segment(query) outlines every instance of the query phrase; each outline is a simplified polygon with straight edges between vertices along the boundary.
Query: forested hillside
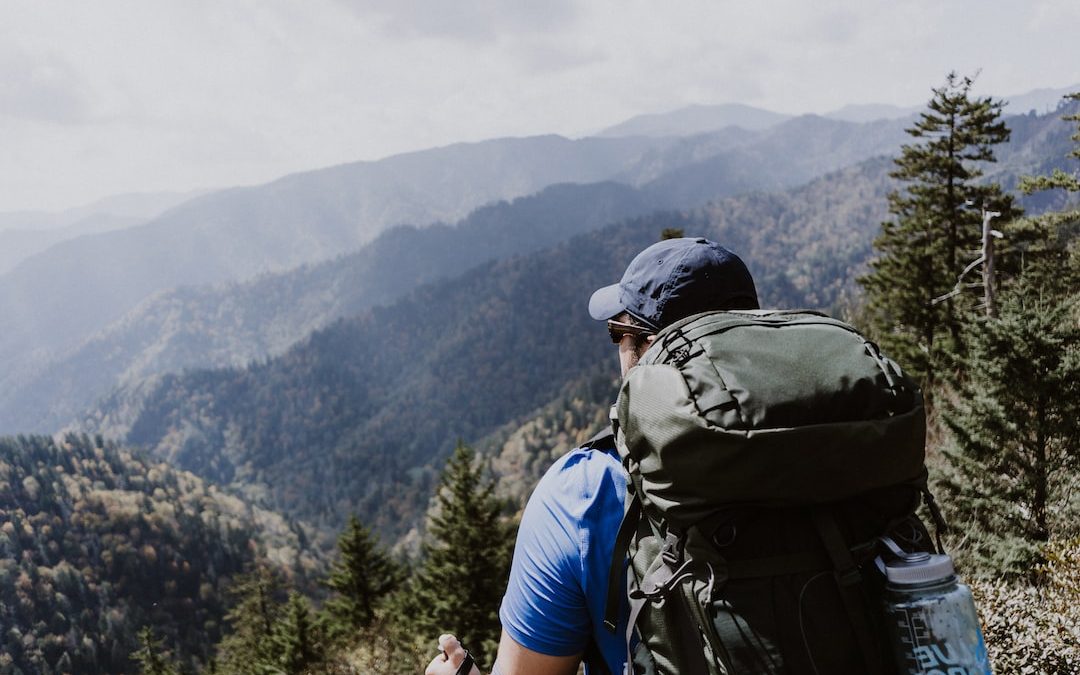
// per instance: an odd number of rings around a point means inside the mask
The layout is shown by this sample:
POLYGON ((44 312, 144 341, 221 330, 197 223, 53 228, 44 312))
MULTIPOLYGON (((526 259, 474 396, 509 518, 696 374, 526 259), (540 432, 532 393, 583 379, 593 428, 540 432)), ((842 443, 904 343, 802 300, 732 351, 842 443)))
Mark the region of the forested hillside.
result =
MULTIPOLYGON (((757 193, 721 200, 705 208, 682 213, 660 213, 580 236, 558 247, 524 257, 487 264, 445 282, 426 285, 398 301, 324 329, 283 355, 245 368, 166 375, 162 380, 119 390, 84 422, 86 428, 117 434, 203 476, 267 496, 277 508, 335 530, 351 506, 385 535, 399 535, 415 520, 431 483, 430 463, 444 458, 457 439, 475 440, 551 401, 569 381, 610 353, 599 328, 583 310, 590 291, 618 277, 626 261, 669 226, 716 239, 740 253, 754 272, 764 304, 775 306, 811 306, 840 312, 849 305, 879 223, 885 221, 891 162, 882 158, 831 175, 785 193, 757 193)), ((1049 132, 1043 126, 1059 120, 1033 120, 1019 140, 1059 148, 1060 165, 1068 151, 1068 129, 1049 132)))
POLYGON ((558 184, 535 195, 482 207, 454 226, 435 225, 424 228, 401 226, 388 230, 358 252, 284 273, 262 276, 248 283, 219 286, 185 287, 154 296, 64 359, 46 367, 20 384, 0 390, 0 430, 46 431, 62 427, 117 385, 129 384, 153 374, 199 367, 243 366, 249 361, 279 354, 300 339, 338 318, 359 314, 377 304, 387 304, 423 284, 456 275, 483 262, 538 250, 573 236, 664 205, 644 191, 614 182, 584 185, 558 184))
POLYGON ((224 591, 234 577, 259 559, 269 559, 274 567, 302 582, 321 568, 301 528, 264 509, 251 506, 192 475, 87 436, 69 436, 59 442, 47 437, 0 438, 0 625, 0 671, 7 673, 139 673, 129 657, 136 647, 138 629, 149 626, 184 663, 206 662, 211 642, 221 635, 227 603, 224 591))
POLYGON ((169 375, 137 396, 121 390, 85 421, 87 427, 118 434, 169 461, 214 480, 258 490, 282 510, 335 529, 351 507, 384 534, 398 535, 417 519, 432 485, 431 462, 441 462, 457 439, 477 439, 554 399, 566 384, 598 363, 615 363, 602 326, 589 319, 584 306, 592 290, 617 278, 630 257, 670 226, 723 241, 744 256, 760 280, 763 302, 778 306, 831 306, 839 300, 868 254, 873 231, 884 212, 887 162, 877 161, 827 177, 791 193, 733 198, 692 213, 665 213, 637 219, 573 239, 548 251, 479 267, 454 280, 423 287, 396 303, 324 329, 282 356, 245 368, 169 375))

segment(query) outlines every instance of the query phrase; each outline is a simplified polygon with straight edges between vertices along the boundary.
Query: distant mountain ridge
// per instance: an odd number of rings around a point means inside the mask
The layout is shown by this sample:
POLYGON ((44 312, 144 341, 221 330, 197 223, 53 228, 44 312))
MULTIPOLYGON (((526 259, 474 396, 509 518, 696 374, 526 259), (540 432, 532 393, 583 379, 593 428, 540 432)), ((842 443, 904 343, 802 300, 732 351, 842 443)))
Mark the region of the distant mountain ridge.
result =
POLYGON ((0 212, 0 233, 7 230, 34 231, 51 230, 69 228, 88 219, 105 216, 134 220, 147 220, 160 214, 171 208, 208 192, 208 190, 196 190, 188 192, 155 192, 122 194, 109 196, 84 205, 58 211, 24 211, 0 212))
POLYGON ((126 228, 146 221, 185 201, 192 199, 205 191, 186 193, 144 193, 112 196, 84 206, 57 212, 14 212, 0 213, 0 276, 22 261, 58 243, 81 236, 126 228))
POLYGON ((0 278, 0 385, 8 373, 25 374, 47 357, 72 348, 153 293, 181 285, 231 281, 337 256, 355 250, 388 227, 402 223, 419 225, 456 220, 483 203, 532 193, 556 182, 594 182, 622 170, 656 141, 627 139, 588 139, 577 141, 549 136, 463 144, 288 176, 263 186, 223 190, 191 200, 141 226, 66 241, 23 261, 0 278))
POLYGON ((884 104, 851 104, 824 114, 823 116, 830 119, 862 123, 884 120, 914 118, 917 114, 923 110, 924 106, 911 106, 907 107, 884 104))
POLYGON ((738 127, 745 130, 758 131, 766 129, 787 120, 793 116, 737 103, 714 105, 693 105, 667 112, 640 115, 600 131, 595 136, 602 137, 644 136, 648 137, 687 136, 716 131, 729 127, 738 127))
MULTIPOLYGON (((797 116, 738 103, 708 105, 699 104, 682 107, 665 112, 638 115, 597 132, 600 137, 646 136, 651 137, 690 136, 719 131, 733 126, 746 131, 760 131, 768 129, 797 116)), ((860 123, 911 118, 925 108, 924 103, 908 106, 873 103, 854 103, 821 114, 825 118, 841 121, 860 123)), ((1041 115, 1054 112, 1065 94, 1080 90, 1080 83, 1070 87, 1038 89, 1005 97, 1007 114, 1023 115, 1032 110, 1041 115)))
POLYGON ((1006 103, 1005 114, 1014 115, 1024 115, 1032 111, 1039 115, 1053 113, 1062 103, 1062 98, 1067 94, 1080 91, 1080 82, 1071 86, 1062 88, 1045 88, 1037 89, 1021 94, 1005 97, 1006 103))

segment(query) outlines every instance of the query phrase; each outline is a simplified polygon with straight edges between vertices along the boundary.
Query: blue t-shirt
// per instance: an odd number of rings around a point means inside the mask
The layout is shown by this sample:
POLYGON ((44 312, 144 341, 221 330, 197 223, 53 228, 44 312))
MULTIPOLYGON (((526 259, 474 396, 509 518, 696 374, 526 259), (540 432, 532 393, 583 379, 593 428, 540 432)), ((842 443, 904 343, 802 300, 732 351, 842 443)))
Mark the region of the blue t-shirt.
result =
POLYGON ((628 611, 624 599, 616 632, 610 633, 603 624, 610 564, 627 492, 627 477, 614 451, 579 448, 560 458, 543 477, 532 494, 524 512, 517 539, 508 587, 499 613, 503 628, 517 643, 533 651, 552 656, 567 656, 588 651, 592 640, 613 674, 621 672, 626 658, 625 636, 628 611))

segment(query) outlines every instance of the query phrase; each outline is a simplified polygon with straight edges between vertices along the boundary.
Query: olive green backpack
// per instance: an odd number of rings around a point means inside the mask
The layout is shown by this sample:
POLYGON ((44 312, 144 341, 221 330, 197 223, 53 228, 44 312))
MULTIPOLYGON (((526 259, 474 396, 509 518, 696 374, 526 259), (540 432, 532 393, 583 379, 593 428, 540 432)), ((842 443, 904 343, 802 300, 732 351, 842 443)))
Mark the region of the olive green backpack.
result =
POLYGON ((613 415, 618 449, 630 478, 630 494, 613 561, 605 624, 614 631, 621 598, 630 596, 628 655, 634 673, 665 675, 817 674, 828 675, 893 673, 880 612, 881 579, 875 565, 880 537, 887 535, 909 550, 933 550, 930 538, 914 511, 923 496, 939 521, 926 485, 924 462, 925 418, 920 391, 893 362, 849 325, 817 313, 752 311, 702 313, 665 328, 624 381, 613 415), (618 587, 629 555, 628 589, 618 587))

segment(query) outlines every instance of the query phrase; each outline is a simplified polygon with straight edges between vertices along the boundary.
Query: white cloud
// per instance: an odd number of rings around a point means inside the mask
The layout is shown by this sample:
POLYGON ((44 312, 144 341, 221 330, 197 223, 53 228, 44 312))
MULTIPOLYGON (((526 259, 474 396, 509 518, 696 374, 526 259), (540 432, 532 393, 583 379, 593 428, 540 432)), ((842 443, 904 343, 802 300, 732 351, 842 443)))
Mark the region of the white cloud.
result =
POLYGON ((5 3, 0 8, 0 122, 0 210, 69 206, 111 193, 260 182, 293 171, 465 140, 537 133, 584 134, 643 112, 662 111, 693 103, 741 102, 787 112, 824 112, 851 103, 921 104, 949 70, 970 73, 982 67, 978 92, 1005 95, 1078 83, 1080 4, 1072 0, 960 0, 944 3, 933 0, 768 0, 764 2, 696 0, 662 3, 651 0, 461 0, 454 2, 350 0, 156 0, 103 0, 93 3, 5 3))
POLYGON ((547 0, 543 3, 532 0, 455 0, 451 2, 434 2, 422 0, 338 0, 359 16, 376 20, 381 28, 393 37, 415 37, 426 36, 476 42, 491 42, 521 34, 556 31, 565 28, 574 21, 576 10, 572 0, 547 0))
POLYGON ((54 54, 41 54, 35 55, 11 49, 0 52, 0 116, 37 121, 68 124, 90 121, 96 116, 89 89, 76 70, 61 56, 54 54))

